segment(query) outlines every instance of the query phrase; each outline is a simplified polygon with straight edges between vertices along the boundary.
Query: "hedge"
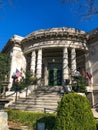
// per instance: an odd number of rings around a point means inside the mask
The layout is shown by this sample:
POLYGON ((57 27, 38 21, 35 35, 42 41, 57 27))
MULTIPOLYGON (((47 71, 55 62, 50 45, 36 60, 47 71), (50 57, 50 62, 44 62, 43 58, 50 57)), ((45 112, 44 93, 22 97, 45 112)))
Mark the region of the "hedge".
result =
POLYGON ((38 122, 46 123, 45 124, 45 128, 49 130, 52 130, 55 124, 55 114, 43 113, 39 112, 35 113, 37 112, 31 112, 16 110, 6 110, 8 114, 8 120, 11 121, 18 123, 18 122, 24 124, 22 125, 26 125, 30 127, 30 128, 34 128, 32 129, 35 130, 38 122))
POLYGON ((71 93, 73 94, 69 93, 71 94, 65 94, 59 103, 57 111, 57 114, 53 114, 37 112, 32 112, 17 110, 6 110, 8 113, 8 119, 9 121, 13 121, 17 123, 19 123, 18 122, 28 126, 34 130, 36 130, 36 126, 38 122, 46 123, 45 124, 45 129, 50 130, 98 130, 98 120, 95 120, 94 118, 89 104, 87 98, 77 94, 71 93), (96 127, 95 125, 96 123, 96 127))
POLYGON ((96 130, 95 120, 94 119, 93 114, 90 107, 89 103, 86 97, 75 93, 69 93, 71 94, 66 94, 64 95, 59 103, 57 111, 56 122, 54 130, 96 130))

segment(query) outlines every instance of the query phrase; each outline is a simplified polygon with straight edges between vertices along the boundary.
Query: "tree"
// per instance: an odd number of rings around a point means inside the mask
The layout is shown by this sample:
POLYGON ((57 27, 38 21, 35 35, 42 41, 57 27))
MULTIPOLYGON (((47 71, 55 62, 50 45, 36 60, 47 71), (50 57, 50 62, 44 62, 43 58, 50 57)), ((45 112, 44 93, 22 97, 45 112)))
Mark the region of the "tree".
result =
POLYGON ((6 80, 5 79, 5 75, 8 77, 9 76, 10 64, 11 59, 9 55, 7 54, 0 53, 0 92, 2 92, 2 81, 6 80))
POLYGON ((94 15, 98 14, 98 0, 81 0, 83 1, 79 0, 62 0, 62 2, 66 4, 70 4, 72 8, 72 5, 74 5, 75 9, 79 10, 78 11, 78 14, 81 16, 85 16, 89 18, 90 17, 94 15))
POLYGON ((37 83, 37 78, 35 77, 34 76, 32 72, 28 70, 23 74, 25 74, 25 78, 24 76, 21 76, 21 79, 18 81, 13 83, 13 85, 12 90, 16 91, 20 91, 25 88, 29 89, 28 88, 29 85, 33 85, 37 83))

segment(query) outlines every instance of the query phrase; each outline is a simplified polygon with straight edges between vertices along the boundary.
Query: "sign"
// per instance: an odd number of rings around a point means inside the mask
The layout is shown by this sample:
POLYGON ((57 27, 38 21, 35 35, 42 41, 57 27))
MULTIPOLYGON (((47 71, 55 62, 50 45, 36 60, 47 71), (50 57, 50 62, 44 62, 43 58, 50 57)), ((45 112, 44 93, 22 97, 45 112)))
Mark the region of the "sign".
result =
POLYGON ((45 123, 37 123, 37 130, 45 130, 45 123))

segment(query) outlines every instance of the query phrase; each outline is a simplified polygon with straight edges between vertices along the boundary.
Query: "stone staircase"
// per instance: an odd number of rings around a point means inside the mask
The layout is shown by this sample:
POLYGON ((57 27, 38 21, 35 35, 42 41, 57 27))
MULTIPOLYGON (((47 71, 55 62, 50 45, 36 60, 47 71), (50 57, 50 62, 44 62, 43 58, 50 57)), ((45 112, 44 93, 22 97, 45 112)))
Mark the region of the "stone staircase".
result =
POLYGON ((47 87, 37 88, 37 90, 35 90, 28 96, 26 97, 28 98, 20 98, 16 101, 18 102, 15 102, 7 107, 10 109, 15 109, 28 111, 43 112, 56 112, 57 107, 58 103, 59 100, 60 102, 61 96, 62 96, 60 92, 60 88, 58 86, 56 87, 47 87))

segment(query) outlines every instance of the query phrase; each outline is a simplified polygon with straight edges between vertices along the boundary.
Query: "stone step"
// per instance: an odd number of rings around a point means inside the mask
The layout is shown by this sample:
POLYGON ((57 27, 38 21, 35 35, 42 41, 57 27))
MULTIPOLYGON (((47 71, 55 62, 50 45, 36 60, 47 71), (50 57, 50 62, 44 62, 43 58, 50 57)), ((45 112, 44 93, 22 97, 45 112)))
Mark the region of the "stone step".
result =
MULTIPOLYGON (((40 95, 38 94, 46 95, 50 95, 48 94, 53 95, 60 95, 60 92, 58 91, 56 92, 55 90, 54 92, 48 91, 49 92, 45 91, 37 91, 36 93, 36 91, 33 93, 32 94, 40 95)), ((30 95, 31 95, 31 94, 30 93, 30 95)))
POLYGON ((41 106, 32 106, 34 107, 30 106, 24 107, 23 106, 19 107, 15 106, 13 106, 9 109, 23 110, 28 111, 37 111, 35 112, 40 111, 42 112, 47 111, 56 111, 57 107, 53 106, 55 107, 49 106, 51 107, 47 107, 43 106, 45 107, 41 106))
POLYGON ((57 106, 57 104, 53 105, 47 105, 47 106, 43 104, 30 105, 29 104, 27 105, 11 105, 11 107, 22 107, 22 108, 26 107, 37 108, 35 107, 42 108, 40 107, 44 108, 42 107, 52 108, 56 108, 57 106))
POLYGON ((30 95, 26 98, 24 96, 24 99, 26 99, 37 97, 51 97, 56 98, 54 97, 58 98, 56 97, 60 98, 60 95, 45 95, 47 94, 43 95, 42 94, 36 95, 38 94, 34 95, 30 95))
POLYGON ((58 102, 60 101, 61 97, 60 93, 58 92, 58 88, 38 88, 38 90, 34 91, 28 96, 26 97, 28 98, 20 98, 16 101, 18 102, 15 102, 11 105, 8 107, 11 109, 16 109, 28 111, 45 112, 43 111, 50 112, 55 112, 57 108, 58 102))
POLYGON ((41 95, 44 96, 49 96, 53 97, 56 96, 60 97, 60 94, 54 93, 47 93, 49 94, 45 93, 33 93, 32 95, 31 93, 28 97, 41 96, 41 95))
POLYGON ((56 94, 60 92, 58 91, 46 91, 48 90, 44 91, 39 90, 37 91, 33 91, 37 94, 43 93, 46 94, 56 94))
POLYGON ((40 97, 42 98, 38 98, 27 100, 25 100, 19 99, 18 102, 24 102, 22 103, 29 102, 41 101, 48 102, 52 102, 59 101, 61 99, 59 98, 54 98, 56 99, 52 98, 46 98, 40 97))
POLYGON ((54 101, 48 100, 49 101, 45 100, 47 101, 43 100, 37 100, 39 99, 33 101, 29 101, 23 102, 19 101, 16 103, 14 102, 13 104, 17 104, 15 105, 20 104, 36 104, 34 103, 39 104, 54 104, 60 102, 55 100, 54 101))
POLYGON ((31 101, 29 102, 33 101, 37 101, 35 100, 39 101, 37 100, 48 101, 56 101, 62 99, 60 98, 48 98, 40 97, 42 98, 39 97, 37 98, 32 98, 25 100, 27 99, 18 99, 18 101, 24 102, 28 101, 27 102, 31 101))
POLYGON ((16 106, 14 105, 19 106, 29 106, 27 105, 32 106, 38 106, 36 105, 45 106, 57 106, 59 104, 55 102, 56 103, 45 103, 39 102, 41 103, 34 102, 36 103, 29 103, 27 104, 28 103, 20 104, 22 103, 15 104, 10 105, 12 106, 12 105, 16 106))

